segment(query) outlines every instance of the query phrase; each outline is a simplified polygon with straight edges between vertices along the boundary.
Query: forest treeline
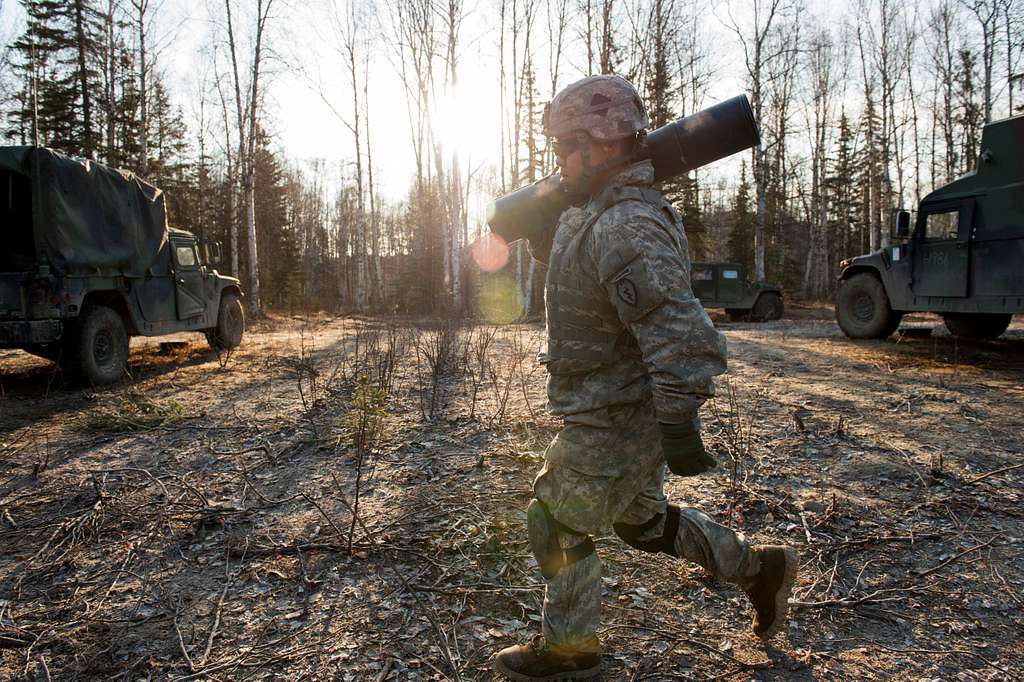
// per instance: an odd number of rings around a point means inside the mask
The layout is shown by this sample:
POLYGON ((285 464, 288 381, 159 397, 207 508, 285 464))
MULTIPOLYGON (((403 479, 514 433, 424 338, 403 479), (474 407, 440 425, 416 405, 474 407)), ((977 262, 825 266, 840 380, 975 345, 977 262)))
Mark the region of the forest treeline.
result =
MULTIPOLYGON (((844 4, 795 0, 482 0, 327 0, 310 6, 332 30, 335 64, 341 64, 345 83, 336 112, 355 149, 350 159, 291 159, 271 131, 297 123, 276 121, 268 111, 269 63, 277 74, 290 67, 278 31, 297 7, 283 0, 210 0, 205 7, 209 43, 195 59, 207 62, 192 92, 171 91, 166 73, 180 59, 177 34, 163 29, 168 7, 152 0, 20 0, 24 21, 4 50, 0 85, 2 125, 7 144, 38 144, 133 171, 167 191, 172 224, 226 244, 226 268, 241 276, 252 309, 474 313, 482 279, 466 248, 485 228, 472 209, 474 197, 500 194, 552 172, 554 158, 541 133, 542 107, 563 85, 591 73, 619 73, 639 86, 655 127, 711 105, 720 80, 734 78, 746 88, 762 130, 762 143, 746 155, 732 178, 701 169, 665 187, 684 217, 694 258, 742 261, 755 276, 782 284, 790 295, 824 299, 832 294, 840 259, 888 244, 892 210, 912 206, 931 189, 973 169, 984 123, 1022 111, 1024 96, 1024 3, 1019 0, 850 0, 844 4), (482 41, 493 49, 494 96, 501 99, 501 135, 494 140, 493 167, 470 168, 437 132, 437 102, 458 84, 466 45, 482 41), (408 189, 402 200, 384 199, 374 141, 375 75, 383 64, 397 74, 405 94, 412 159, 408 189)), ((543 273, 522 248, 513 248, 504 276, 524 313, 537 310, 543 273)))

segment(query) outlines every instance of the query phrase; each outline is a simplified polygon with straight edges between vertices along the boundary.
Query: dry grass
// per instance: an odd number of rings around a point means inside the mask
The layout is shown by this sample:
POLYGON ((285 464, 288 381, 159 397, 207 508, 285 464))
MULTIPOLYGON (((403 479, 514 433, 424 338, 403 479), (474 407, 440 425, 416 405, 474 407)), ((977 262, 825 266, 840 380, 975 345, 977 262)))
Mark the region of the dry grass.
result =
MULTIPOLYGON (((418 363, 413 328, 394 320, 277 320, 251 335, 224 369, 197 339, 172 362, 147 345, 134 347, 132 387, 90 392, 47 387, 47 377, 30 361, 4 364, 0 441, 0 677, 16 679, 491 679, 489 655, 536 630, 542 592, 522 524, 532 478, 557 424, 542 412, 544 374, 530 361, 542 335, 538 326, 461 328, 445 370, 435 374, 430 357, 439 339, 421 336, 418 363), (357 442, 360 400, 382 420, 379 438, 357 442), (368 400, 366 387, 388 385, 386 401, 368 400)), ((726 326, 732 358, 730 375, 703 414, 710 440, 729 466, 697 479, 669 478, 668 495, 742 528, 754 541, 783 540, 798 547, 802 560, 794 614, 785 633, 766 648, 750 633, 742 594, 682 562, 632 552, 609 535, 597 539, 604 566, 605 679, 1010 679, 1024 663, 1021 638, 1024 577, 1019 436, 1024 392, 1024 335, 1018 327, 1002 342, 955 347, 942 335, 857 345, 840 338, 833 323, 809 311, 798 322, 726 326)))

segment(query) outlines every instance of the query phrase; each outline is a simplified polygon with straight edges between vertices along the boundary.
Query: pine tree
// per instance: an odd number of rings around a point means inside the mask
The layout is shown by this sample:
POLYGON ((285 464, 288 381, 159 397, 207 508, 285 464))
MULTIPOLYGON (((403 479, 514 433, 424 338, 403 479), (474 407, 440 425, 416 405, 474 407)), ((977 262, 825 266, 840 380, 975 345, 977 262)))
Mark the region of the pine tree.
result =
POLYGON ((669 123, 673 116, 672 94, 674 90, 672 79, 672 72, 669 62, 669 53, 675 37, 675 32, 671 26, 671 2, 666 0, 653 0, 651 15, 652 19, 649 74, 644 85, 651 130, 669 123))
POLYGON ((855 133, 844 111, 840 118, 839 130, 834 157, 830 161, 830 171, 825 178, 824 187, 828 203, 830 221, 835 226, 830 242, 846 256, 862 252, 862 244, 854 239, 865 232, 864 226, 860 223, 864 200, 857 182, 857 175, 860 164, 854 148, 855 140, 855 133))
POLYGON ((747 172, 745 160, 741 166, 740 183, 735 194, 732 208, 733 220, 733 226, 728 238, 728 252, 730 260, 744 265, 749 274, 753 272, 754 260, 754 238, 755 216, 751 209, 751 187, 747 172))
POLYGON ((978 100, 975 83, 975 73, 977 58, 970 49, 964 49, 960 51, 961 62, 957 77, 957 84, 959 88, 957 95, 959 111, 957 121, 960 125, 962 132, 960 136, 962 143, 960 154, 962 164, 960 173, 966 173, 973 169, 979 150, 981 129, 984 122, 984 112, 981 104, 978 100))
POLYGON ((262 255, 261 278, 264 295, 263 302, 272 306, 282 307, 291 303, 289 293, 294 291, 298 285, 299 257, 291 218, 292 211, 288 201, 288 188, 282 164, 270 148, 270 140, 265 131, 258 127, 257 131, 255 164, 256 202, 256 221, 260 225, 258 251, 262 255))
POLYGON ((697 179, 686 176, 681 179, 681 185, 680 200, 676 205, 682 217, 685 231, 688 241, 691 260, 697 261, 706 259, 709 249, 707 234, 700 198, 700 187, 697 179))
POLYGON ((12 45, 15 56, 15 71, 24 83, 20 106, 9 113, 10 126, 6 132, 7 137, 26 143, 38 142, 70 154, 93 157, 99 145, 99 127, 94 119, 93 98, 101 89, 95 67, 95 57, 100 41, 98 15, 87 0, 64 2, 53 0, 36 0, 22 3, 27 16, 26 30, 12 45))

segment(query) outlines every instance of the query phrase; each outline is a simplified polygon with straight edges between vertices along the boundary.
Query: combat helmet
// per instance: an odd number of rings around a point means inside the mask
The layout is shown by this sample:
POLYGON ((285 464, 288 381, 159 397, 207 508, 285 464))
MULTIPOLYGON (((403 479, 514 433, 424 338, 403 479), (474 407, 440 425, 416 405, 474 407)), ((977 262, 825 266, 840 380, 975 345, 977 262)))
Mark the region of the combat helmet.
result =
POLYGON ((545 109, 543 120, 544 135, 548 137, 571 137, 581 131, 587 133, 592 139, 603 142, 609 142, 634 136, 647 128, 649 124, 647 113, 638 92, 627 80, 615 75, 594 75, 575 82, 567 86, 552 99, 545 109))

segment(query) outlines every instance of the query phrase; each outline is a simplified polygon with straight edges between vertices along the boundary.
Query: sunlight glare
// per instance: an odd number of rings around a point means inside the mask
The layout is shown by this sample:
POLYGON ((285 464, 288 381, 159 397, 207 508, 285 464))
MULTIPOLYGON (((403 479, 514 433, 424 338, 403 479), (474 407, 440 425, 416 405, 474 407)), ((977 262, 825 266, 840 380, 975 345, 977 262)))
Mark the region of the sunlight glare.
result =
POLYGON ((464 87, 453 91, 449 90, 437 103, 433 122, 436 136, 446 153, 457 152, 461 163, 475 166, 490 159, 489 149, 495 147, 496 131, 493 113, 489 111, 489 104, 481 94, 464 87))
POLYGON ((503 238, 498 235, 490 233, 483 233, 470 246, 470 253, 478 268, 484 272, 493 273, 504 267, 509 260, 509 249, 503 238))
POLYGON ((508 274, 503 273, 498 275, 488 276, 483 274, 479 296, 479 306, 482 317, 489 322, 497 324, 509 324, 517 320, 523 314, 522 298, 514 278, 508 274))

